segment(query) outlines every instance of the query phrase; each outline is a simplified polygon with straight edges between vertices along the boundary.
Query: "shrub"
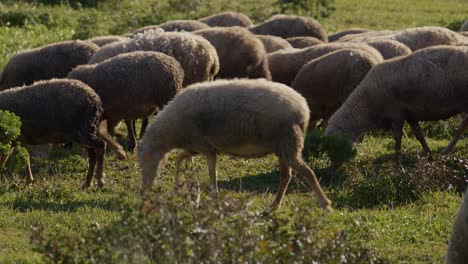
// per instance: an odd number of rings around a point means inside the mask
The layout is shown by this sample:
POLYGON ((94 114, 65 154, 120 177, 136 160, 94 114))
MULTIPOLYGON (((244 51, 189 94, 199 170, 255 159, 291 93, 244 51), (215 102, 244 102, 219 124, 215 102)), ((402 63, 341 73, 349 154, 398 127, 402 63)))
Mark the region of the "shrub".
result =
POLYGON ((453 31, 454 31, 458 32, 460 29, 462 25, 466 19, 458 19, 451 21, 447 21, 443 19, 444 20, 439 21, 439 22, 442 26, 447 28, 453 31))
POLYGON ((349 140, 343 137, 337 136, 325 136, 322 131, 315 129, 306 135, 305 144, 303 153, 305 157, 312 156, 315 158, 322 158, 327 155, 333 165, 337 166, 355 157, 357 152, 353 147, 349 140))
POLYGON ((206 195, 206 191, 194 190, 194 192, 182 195, 163 197, 156 201, 146 203, 137 211, 128 211, 123 214, 120 220, 107 227, 91 226, 87 232, 76 234, 66 234, 52 230, 47 231, 44 226, 38 225, 33 228, 32 241, 36 250, 51 262, 70 263, 88 262, 93 263, 317 263, 375 263, 380 261, 374 256, 374 252, 364 247, 360 241, 351 241, 356 233, 366 233, 365 227, 356 224, 346 231, 334 230, 323 222, 323 215, 310 209, 296 209, 282 215, 275 213, 262 213, 248 209, 251 202, 248 198, 237 198, 233 199, 223 195, 214 196, 206 195))
MULTIPOLYGON (((9 171, 16 168, 20 166, 25 159, 26 150, 17 145, 16 141, 20 135, 20 131, 21 123, 20 118, 12 113, 5 111, 0 110, 0 156, 10 155, 13 147, 15 147, 15 152, 10 157, 10 165, 5 168, 0 168, 0 171, 4 170, 9 171)), ((0 175, 4 175, 3 173, 0 175)))

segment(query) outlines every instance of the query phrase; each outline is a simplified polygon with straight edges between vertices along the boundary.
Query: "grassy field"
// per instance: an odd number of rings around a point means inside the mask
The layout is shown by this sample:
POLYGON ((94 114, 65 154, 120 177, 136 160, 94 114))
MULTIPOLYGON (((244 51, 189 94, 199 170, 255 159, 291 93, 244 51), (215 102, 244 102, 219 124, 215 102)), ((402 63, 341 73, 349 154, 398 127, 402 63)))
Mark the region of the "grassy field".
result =
MULTIPOLYGON (((134 153, 125 161, 118 161, 110 152, 106 159, 106 188, 80 191, 87 164, 79 149, 65 150, 56 147, 50 161, 33 159, 34 187, 25 187, 22 172, 0 176, 0 263, 85 262, 141 262, 162 259, 169 252, 176 252, 182 260, 213 256, 215 249, 233 257, 234 262, 249 260, 250 244, 259 250, 256 256, 268 264, 268 253, 278 257, 284 263, 300 260, 298 252, 315 257, 334 255, 330 263, 340 263, 340 255, 346 256, 349 263, 375 262, 380 263, 443 263, 451 228, 468 175, 468 140, 466 136, 460 141, 454 154, 447 158, 435 154, 433 161, 425 157, 419 144, 411 135, 403 143, 404 159, 398 167, 392 161, 394 144, 390 134, 377 132, 368 136, 357 148, 357 157, 337 169, 330 168, 329 162, 324 156, 308 157, 335 209, 332 213, 319 210, 316 198, 299 179, 293 179, 281 209, 273 214, 264 214, 274 197, 279 182, 277 162, 273 156, 254 160, 245 160, 222 156, 218 164, 220 193, 216 198, 207 190, 208 180, 206 161, 198 156, 184 173, 195 189, 194 195, 173 193, 174 153, 170 157, 160 178, 156 179, 153 194, 154 204, 141 204, 138 193, 140 185, 139 167, 134 153), (228 240, 246 252, 234 253, 220 246, 228 240), (156 256, 148 257, 144 247, 152 244, 156 256), (183 244, 180 249, 170 248, 174 244, 183 244), (167 234, 185 235, 171 239, 167 234), (226 232, 210 233, 210 228, 226 232), (154 228, 148 233, 146 226, 154 228)), ((274 11, 271 2, 253 3, 247 1, 231 2, 209 1, 207 6, 185 10, 181 8, 168 15, 165 1, 152 4, 148 1, 125 1, 120 8, 74 8, 67 6, 35 6, 31 4, 11 4, 6 0, 0 9, 0 65, 4 65, 10 56, 19 50, 61 40, 90 37, 101 34, 120 34, 149 22, 156 23, 170 18, 195 17, 226 9, 241 10, 257 20, 265 19, 274 11), (27 22, 13 27, 11 16, 25 15, 27 22)), ((401 0, 366 1, 335 0, 335 13, 321 21, 330 32, 353 27, 376 29, 392 29, 428 25, 447 25, 468 16, 468 6, 465 0, 436 1, 432 0, 405 1, 401 0)), ((425 125, 430 146, 438 154, 448 142, 456 124, 452 121, 425 125)), ((168 1, 177 5, 178 1, 168 1)), ((192 1, 179 1, 186 4, 192 1)))

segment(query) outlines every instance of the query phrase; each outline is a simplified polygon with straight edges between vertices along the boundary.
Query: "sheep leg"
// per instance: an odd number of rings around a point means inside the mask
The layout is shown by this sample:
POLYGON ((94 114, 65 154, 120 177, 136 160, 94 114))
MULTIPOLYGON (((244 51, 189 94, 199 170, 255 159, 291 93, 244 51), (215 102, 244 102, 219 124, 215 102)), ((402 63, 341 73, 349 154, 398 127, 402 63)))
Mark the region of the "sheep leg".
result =
POLYGON ((211 185, 212 189, 214 192, 218 192, 217 179, 216 162, 217 164, 217 155, 215 154, 209 154, 208 156, 207 154, 208 166, 209 174, 211 181, 211 185))
POLYGON ((118 158, 122 160, 126 158, 126 156, 125 151, 124 151, 122 146, 115 140, 107 129, 108 125, 108 122, 109 121, 105 120, 100 123, 98 133, 101 138, 108 144, 109 144, 112 150, 117 154, 118 158))
POLYGON ((86 148, 88 155, 88 170, 87 174, 86 179, 82 186, 82 189, 86 189, 87 188, 92 187, 93 183, 92 181, 95 167, 96 163, 96 153, 94 149, 92 148, 86 148))
POLYGON ((181 153, 180 153, 176 159, 176 163, 175 182, 175 186, 176 190, 180 190, 183 186, 184 185, 184 181, 183 176, 181 177, 180 171, 181 163, 185 160, 193 156, 194 155, 186 151, 185 151, 181 153))
POLYGON ((0 156, 0 169, 3 168, 8 160, 9 156, 11 155, 14 150, 14 148, 12 148, 7 154, 0 156))
POLYGON ((443 155, 447 155, 451 153, 454 149, 456 144, 463 134, 464 132, 468 127, 468 114, 465 114, 465 115, 456 132, 453 138, 449 144, 442 152, 443 155))
POLYGON ((96 154, 96 160, 97 164, 96 171, 96 177, 98 185, 98 188, 103 188, 105 183, 103 177, 104 157, 105 152, 105 148, 95 148, 94 151, 96 154))
POLYGON ((135 121, 133 120, 125 120, 125 123, 127 127, 127 132, 129 140, 128 150, 131 152, 134 152, 136 148, 137 145, 135 129, 135 121))
POLYGON ((401 161, 401 150, 403 131, 403 122, 392 122, 392 127, 393 135, 395 142, 395 162, 400 163, 401 161))
POLYGON ((331 210, 331 201, 327 198, 320 185, 313 170, 307 166, 303 160, 297 157, 297 161, 292 162, 291 167, 299 172, 316 194, 319 200, 319 203, 322 208, 329 210, 331 210))
POLYGON ((431 151, 426 141, 423 133, 418 121, 415 122, 409 122, 411 128, 415 136, 421 144, 425 152, 431 155, 431 151))
POLYGON ((26 158, 26 185, 31 186, 34 180, 32 174, 31 166, 30 162, 30 158, 29 153, 26 158))
POLYGON ((280 183, 278 191, 274 202, 271 207, 272 211, 280 207, 285 193, 292 178, 291 169, 287 162, 280 160, 279 161, 280 181, 280 183))
POLYGON ((143 118, 141 124, 140 135, 139 133, 140 137, 141 138, 142 138, 145 130, 146 130, 146 128, 149 122, 149 118, 147 117, 145 118, 143 118))

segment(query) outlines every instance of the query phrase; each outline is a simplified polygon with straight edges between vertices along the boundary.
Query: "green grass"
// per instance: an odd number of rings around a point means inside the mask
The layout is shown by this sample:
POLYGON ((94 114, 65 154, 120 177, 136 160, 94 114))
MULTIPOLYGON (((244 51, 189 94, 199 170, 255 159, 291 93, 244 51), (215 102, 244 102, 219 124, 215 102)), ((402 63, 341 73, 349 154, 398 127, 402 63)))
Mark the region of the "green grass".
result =
MULTIPOLYGON (((393 164, 393 140, 389 134, 373 133, 359 146, 356 159, 346 163, 337 171, 330 168, 327 159, 309 159, 309 164, 314 168, 329 198, 333 200, 335 211, 329 213, 319 210, 316 197, 296 177, 291 184, 282 206, 276 214, 287 218, 286 225, 290 229, 293 222, 322 223, 316 227, 329 235, 342 229, 350 234, 348 242, 373 251, 375 256, 390 263, 443 263, 451 228, 468 175, 468 141, 466 137, 459 142, 456 152, 447 160, 435 154, 435 161, 426 160, 417 141, 412 138, 403 141, 404 157, 401 167, 393 164), (310 210, 305 219, 299 212, 310 210)), ((140 171, 135 155, 122 162, 109 153, 106 158, 106 187, 102 190, 93 189, 85 191, 80 190, 87 164, 79 149, 67 150, 55 148, 51 161, 33 160, 33 170, 36 181, 33 187, 25 187, 22 172, 2 176, 0 183, 0 263, 43 263, 48 257, 41 253, 45 242, 53 242, 58 236, 47 237, 48 233, 57 233, 64 236, 59 252, 73 251, 73 237, 92 237, 96 230, 111 230, 120 223, 127 214, 136 214, 141 211, 139 195, 140 171), (42 237, 44 243, 37 242, 42 237)), ((253 4, 247 1, 233 2, 210 1, 210 5, 197 10, 178 10, 171 12, 149 1, 123 2, 121 9, 110 10, 105 7, 94 9, 76 9, 66 6, 34 6, 26 4, 0 6, 0 12, 11 10, 32 10, 33 14, 47 13, 50 17, 45 23, 32 22, 20 27, 6 26, 0 27, 0 65, 4 65, 10 56, 20 50, 66 39, 90 37, 95 35, 124 33, 143 24, 172 18, 195 17, 229 8, 242 11, 259 21, 269 16, 274 10, 270 1, 253 4)), ((376 29, 392 29, 428 25, 444 25, 468 16, 468 7, 464 0, 438 1, 433 0, 401 1, 396 0, 370 1, 335 0, 336 10, 332 17, 320 20, 330 32, 353 27, 376 29)), ((249 212, 266 211, 273 200, 279 183, 277 161, 273 156, 252 160, 233 159, 227 156, 221 156, 218 166, 220 193, 239 201, 250 200, 249 212)), ((178 194, 173 193, 174 154, 172 154, 160 178, 156 179, 153 195, 155 199, 178 199, 178 194)), ((186 178, 198 180, 203 187, 209 182, 205 160, 198 156, 185 172, 186 178)), ((430 131, 441 131, 428 126, 431 137, 427 139, 433 151, 440 152, 450 137, 439 137, 430 131)), ((91 239, 85 243, 97 246, 100 242, 91 239)))

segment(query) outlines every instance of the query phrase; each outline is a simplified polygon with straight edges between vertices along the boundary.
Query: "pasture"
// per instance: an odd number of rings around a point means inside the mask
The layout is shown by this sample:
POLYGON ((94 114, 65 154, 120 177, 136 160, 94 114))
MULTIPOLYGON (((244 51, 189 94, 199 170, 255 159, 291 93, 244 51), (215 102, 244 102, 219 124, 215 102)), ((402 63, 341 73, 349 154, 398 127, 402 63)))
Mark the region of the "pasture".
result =
MULTIPOLYGON (((390 132, 376 131, 367 135, 362 143, 357 145, 357 157, 338 168, 333 167, 324 153, 312 153, 305 158, 316 174, 327 195, 333 202, 334 212, 321 211, 315 196, 300 179, 294 177, 284 198, 282 207, 273 213, 267 212, 279 185, 278 160, 273 156, 247 160, 221 155, 218 164, 219 195, 212 194, 209 189, 208 169, 204 158, 196 157, 193 163, 186 166, 184 174, 189 186, 189 193, 174 192, 175 153, 171 154, 150 195, 152 202, 142 203, 140 198, 141 174, 136 153, 132 153, 123 162, 110 152, 105 155, 105 188, 80 189, 86 173, 87 162, 77 145, 70 149, 54 147, 50 160, 32 159, 35 184, 27 188, 22 170, 0 175, 0 263, 41 263, 45 262, 80 263, 95 263, 196 262, 201 259, 209 263, 230 262, 291 263, 295 261, 309 263, 314 259, 329 263, 443 263, 452 226, 468 176, 468 139, 465 135, 458 144, 455 152, 446 157, 439 154, 449 142, 458 125, 459 117, 444 121, 426 122, 422 126, 434 155, 430 160, 407 127, 408 138, 403 138, 402 163, 396 166, 393 160, 394 142, 390 132)), ((98 7, 59 5, 39 5, 9 1, 0 2, 0 64, 2 68, 13 54, 20 50, 58 41, 110 34, 121 34, 147 24, 156 24, 170 19, 195 18, 230 9, 241 11, 259 23, 274 13, 272 1, 250 2, 208 1, 206 6, 190 6, 194 1, 123 1, 111 0, 98 7)), ((335 10, 330 17, 318 19, 329 33, 355 27, 379 30, 426 26, 453 26, 468 18, 468 6, 465 0, 422 0, 412 1, 394 0, 372 1, 335 0, 335 10)), ((126 138, 117 138, 121 143, 126 144, 126 138)))

